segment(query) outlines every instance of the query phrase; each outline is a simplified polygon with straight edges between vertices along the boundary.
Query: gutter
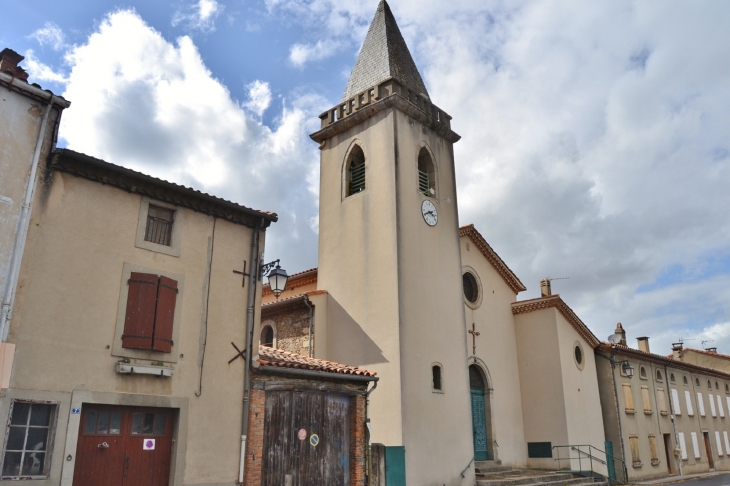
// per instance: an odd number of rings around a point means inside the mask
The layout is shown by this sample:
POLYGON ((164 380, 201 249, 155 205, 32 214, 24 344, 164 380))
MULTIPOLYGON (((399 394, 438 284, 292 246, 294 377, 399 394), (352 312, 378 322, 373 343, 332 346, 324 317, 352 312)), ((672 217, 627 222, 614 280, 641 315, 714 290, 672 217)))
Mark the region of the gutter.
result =
MULTIPOLYGON (((610 362, 611 366, 614 394, 614 398, 616 406, 616 413, 618 421, 618 425, 621 451, 623 462, 623 472, 625 481, 628 482, 628 478, 627 457, 625 451, 624 439, 622 429, 621 414, 619 404, 617 386, 615 375, 616 362, 614 356, 605 356, 599 352, 595 355, 602 357, 610 362)), ((615 464, 614 469, 615 471, 615 464)))
POLYGON ((3 73, 0 73, 0 80, 12 87, 31 93, 35 97, 43 99, 46 103, 40 123, 40 128, 31 164, 31 168, 27 183, 16 230, 16 236, 10 260, 8 274, 2 300, 2 308, 0 312, 0 341, 6 342, 15 299, 21 264, 27 239, 28 228, 32 211, 32 204, 36 186, 37 171, 44 140, 50 112, 54 105, 58 105, 64 108, 70 106, 70 102, 52 94, 29 85, 3 73))
POLYGON ((374 382, 377 384, 367 393, 367 397, 376 387, 380 377, 374 376, 356 375, 337 373, 292 368, 264 365, 258 367, 258 371, 270 372, 282 374, 288 374, 309 377, 350 381, 374 382))
POLYGON ((15 77, 2 72, 0 75, 0 84, 7 84, 8 89, 13 89, 15 90, 45 103, 52 103, 62 107, 63 108, 68 108, 71 104, 71 102, 61 97, 55 95, 51 92, 34 86, 15 77))

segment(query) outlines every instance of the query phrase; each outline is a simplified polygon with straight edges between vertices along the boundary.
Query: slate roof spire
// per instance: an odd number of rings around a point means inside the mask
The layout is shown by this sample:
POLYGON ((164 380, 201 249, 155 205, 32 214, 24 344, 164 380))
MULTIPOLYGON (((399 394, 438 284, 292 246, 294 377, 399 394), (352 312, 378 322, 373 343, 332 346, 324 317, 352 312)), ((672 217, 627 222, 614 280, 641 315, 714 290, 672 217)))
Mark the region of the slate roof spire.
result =
POLYGON ((424 83, 399 29, 388 4, 385 0, 381 0, 362 47, 352 72, 342 99, 344 101, 367 89, 372 87, 391 77, 395 78, 406 87, 430 99, 424 83))

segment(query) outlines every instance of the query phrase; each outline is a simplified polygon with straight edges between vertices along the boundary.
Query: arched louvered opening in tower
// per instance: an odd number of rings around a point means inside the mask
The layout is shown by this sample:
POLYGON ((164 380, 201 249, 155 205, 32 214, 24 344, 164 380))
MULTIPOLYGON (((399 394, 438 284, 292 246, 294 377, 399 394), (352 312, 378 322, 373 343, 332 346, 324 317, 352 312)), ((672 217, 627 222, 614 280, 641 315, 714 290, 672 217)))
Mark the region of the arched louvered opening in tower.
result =
POLYGON ((359 145, 355 145, 350 152, 346 164, 346 181, 345 196, 347 197, 356 194, 365 190, 366 186, 365 156, 363 151, 359 145))
POLYGON ((420 192, 429 197, 436 197, 436 184, 437 180, 435 167, 430 152, 424 147, 419 151, 418 162, 418 188, 420 192))

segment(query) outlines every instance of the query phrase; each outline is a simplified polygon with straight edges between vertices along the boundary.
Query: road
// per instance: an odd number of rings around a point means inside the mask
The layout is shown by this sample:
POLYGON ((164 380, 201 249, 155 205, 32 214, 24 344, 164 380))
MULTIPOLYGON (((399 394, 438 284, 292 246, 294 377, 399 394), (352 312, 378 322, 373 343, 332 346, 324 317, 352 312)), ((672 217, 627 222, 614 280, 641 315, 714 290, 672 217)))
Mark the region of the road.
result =
POLYGON ((730 486, 730 474, 720 474, 722 475, 711 476, 713 477, 700 478, 687 481, 683 481, 680 483, 676 483, 685 486, 730 486))

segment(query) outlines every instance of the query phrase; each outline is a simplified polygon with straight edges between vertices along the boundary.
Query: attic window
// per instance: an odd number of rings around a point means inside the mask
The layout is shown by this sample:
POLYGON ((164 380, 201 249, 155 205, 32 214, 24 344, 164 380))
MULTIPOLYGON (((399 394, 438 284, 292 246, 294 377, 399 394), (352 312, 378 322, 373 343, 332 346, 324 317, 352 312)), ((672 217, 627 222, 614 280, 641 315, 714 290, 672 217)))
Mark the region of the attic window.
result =
POLYGON ((710 380, 708 380, 707 383, 708 389, 712 390, 710 389, 712 389, 712 385, 710 380))
POLYGON ((640 368, 640 378, 643 379, 647 379, 647 375, 646 368, 642 366, 640 368))
POLYGON ((175 211, 157 206, 150 205, 148 210, 146 228, 144 240, 157 244, 167 246, 171 246, 173 224, 175 211))
POLYGON ((725 384, 725 391, 726 393, 730 393, 730 386, 727 384, 725 384))
POLYGON ((429 197, 435 197, 436 193, 436 174, 432 158, 427 149, 424 146, 420 151, 418 158, 418 184, 419 192, 429 197))
POLYGON ((719 390, 719 384, 716 380, 715 385, 715 389, 718 390, 719 390))
POLYGON ((671 383, 675 383, 676 382, 675 377, 675 376, 672 372, 670 375, 670 381, 671 383))
POLYGON ((683 384, 686 386, 688 386, 688 380, 686 376, 683 376, 683 384))
POLYGON ((663 381, 663 377, 660 371, 661 370, 657 370, 656 375, 656 381, 661 382, 663 381))
POLYGON ((356 194, 365 190, 366 186, 365 159, 364 153, 359 145, 355 145, 349 154, 346 166, 346 197, 356 194))
POLYGON ((696 387, 700 387, 701 385, 700 386, 700 382, 699 378, 696 378, 695 383, 696 387))

